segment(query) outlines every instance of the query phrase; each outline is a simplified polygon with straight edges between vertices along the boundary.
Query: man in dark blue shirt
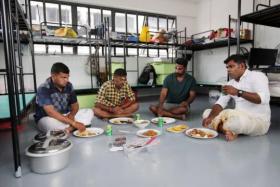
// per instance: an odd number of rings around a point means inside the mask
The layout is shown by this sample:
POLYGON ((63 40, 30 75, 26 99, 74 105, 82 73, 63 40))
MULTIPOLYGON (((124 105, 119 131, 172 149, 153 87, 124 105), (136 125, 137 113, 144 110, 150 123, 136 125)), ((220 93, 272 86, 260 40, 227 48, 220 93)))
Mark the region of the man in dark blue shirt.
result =
MULTIPOLYGON (((70 132, 74 129, 77 129, 81 131, 85 130, 85 124, 81 123, 74 119, 79 110, 79 106, 77 100, 77 98, 72 85, 69 81, 69 68, 63 63, 58 62, 54 63, 51 69, 51 76, 44 83, 39 86, 36 96, 36 107, 35 120, 38 125, 38 127, 41 131, 56 130, 64 130, 70 132)), ((93 117, 93 112, 91 111, 87 111, 89 116, 93 117)))
POLYGON ((150 109, 156 116, 163 116, 176 118, 181 119, 185 119, 186 115, 189 111, 189 107, 192 102, 195 98, 196 94, 195 90, 196 86, 196 82, 194 78, 190 75, 186 73, 187 65, 188 62, 187 59, 180 58, 176 59, 175 73, 168 75, 164 81, 163 87, 161 91, 160 96, 159 105, 155 106, 151 104, 150 109))

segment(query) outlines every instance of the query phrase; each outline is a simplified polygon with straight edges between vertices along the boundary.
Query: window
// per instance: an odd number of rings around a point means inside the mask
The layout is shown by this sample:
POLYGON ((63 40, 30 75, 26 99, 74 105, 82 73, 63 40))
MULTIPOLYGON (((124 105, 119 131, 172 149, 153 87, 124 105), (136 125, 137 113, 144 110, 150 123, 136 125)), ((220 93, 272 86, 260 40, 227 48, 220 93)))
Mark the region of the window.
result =
POLYGON ((117 32, 121 32, 125 33, 126 31, 126 23, 125 14, 123 13, 116 13, 115 16, 115 31, 117 32))
POLYGON ((59 21, 59 8, 58 4, 48 3, 46 3, 46 21, 49 22, 54 22, 58 23, 59 21))
MULTIPOLYGON (((154 32, 157 32, 158 30, 157 18, 155 17, 148 17, 148 21, 149 31, 154 32)), ((153 34, 155 33, 151 33, 153 34)))
POLYGON ((61 5, 61 23, 64 24, 72 24, 72 15, 71 6, 63 5, 61 5))
POLYGON ((43 3, 41 2, 31 1, 31 10, 32 24, 39 24, 44 21, 43 7, 43 3))
POLYGON ((88 8, 84 7, 77 7, 77 13, 78 19, 77 17, 78 22, 77 20, 78 25, 89 25, 88 16, 88 8))
POLYGON ((88 8, 82 7, 77 7, 77 13, 78 17, 77 22, 78 25, 82 25, 79 27, 78 28, 78 35, 86 37, 87 33, 86 34, 89 25, 88 14, 88 8))
POLYGON ((159 56, 162 57, 167 57, 167 50, 159 50, 159 56))
POLYGON ((137 49, 135 48, 129 48, 128 51, 128 55, 131 56, 136 56, 137 54, 137 49))
POLYGON ((48 48, 48 53, 51 54, 55 54, 53 55, 57 54, 61 54, 61 46, 59 45, 49 45, 48 48))
POLYGON ((176 27, 175 19, 168 19, 168 29, 169 31, 177 28, 176 27))
POLYGON ((109 18, 109 30, 112 31, 112 22, 111 11, 109 10, 103 10, 103 20, 105 20, 105 18, 109 18))
POLYGON ((136 15, 128 14, 127 17, 127 30, 128 28, 127 32, 130 33, 135 33, 136 35, 137 31, 137 26, 136 15))
MULTIPOLYGON (((172 16, 140 12, 129 10, 124 10, 112 8, 107 8, 91 5, 84 5, 59 1, 43 0, 37 0, 33 1, 30 1, 31 7, 32 25, 32 29, 36 31, 36 23, 38 31, 40 31, 39 24, 44 21, 70 25, 81 25, 84 27, 79 27, 73 26, 74 30, 78 32, 78 36, 86 37, 88 29, 95 28, 104 23, 105 18, 109 18, 109 31, 114 31, 123 33, 134 34, 140 33, 144 24, 148 25, 152 35, 154 35, 161 29, 169 31, 176 28, 176 17, 172 16)), ((80 46, 76 47, 62 45, 34 45, 35 49, 35 53, 43 53, 58 54, 63 52, 63 54, 71 54, 76 53, 84 55, 88 55, 90 50, 89 46, 80 46)), ((171 53, 170 49, 167 55, 167 50, 127 48, 127 55, 154 56, 167 56, 171 53)), ((123 47, 112 48, 112 55, 123 55, 123 47)), ((103 46, 99 48, 100 55, 104 54, 103 46)), ((93 53, 96 48, 92 47, 91 49, 93 53)), ((41 34, 39 32, 34 34, 35 38, 37 34, 41 34)))
POLYGON ((63 54, 73 54, 73 47, 69 46, 63 46, 63 54))
POLYGON ((92 9, 91 7, 90 12, 90 24, 91 28, 95 28, 96 26, 101 25, 101 9, 92 9))
MULTIPOLYGON (((122 48, 116 47, 116 56, 123 56, 124 54, 124 48, 122 48)), ((112 50, 112 52, 113 52, 113 51, 112 50)), ((112 54, 113 56, 113 53, 112 54)))
POLYGON ((158 57, 158 50, 156 49, 149 49, 149 57, 158 57))
POLYGON ((142 29, 143 25, 144 25, 146 20, 144 22, 145 17, 141 15, 139 15, 138 18, 138 33, 140 33, 142 29))
MULTIPOLYGON (((77 16, 78 16, 77 20, 77 24, 82 26, 78 26, 78 35, 81 36, 86 37, 87 35, 87 26, 89 25, 88 14, 88 8, 86 7, 77 7, 77 16)), ((89 54, 89 47, 85 46, 78 46, 78 54, 85 55, 85 54, 89 54)))
POLYGON ((163 30, 167 31, 167 19, 161 18, 159 18, 159 29, 165 29, 163 30))
POLYGON ((87 46, 79 46, 78 49, 78 54, 81 55, 89 55, 89 47, 87 46))
POLYGON ((46 45, 36 44, 34 44, 34 52, 37 54, 42 54, 46 53, 46 45))

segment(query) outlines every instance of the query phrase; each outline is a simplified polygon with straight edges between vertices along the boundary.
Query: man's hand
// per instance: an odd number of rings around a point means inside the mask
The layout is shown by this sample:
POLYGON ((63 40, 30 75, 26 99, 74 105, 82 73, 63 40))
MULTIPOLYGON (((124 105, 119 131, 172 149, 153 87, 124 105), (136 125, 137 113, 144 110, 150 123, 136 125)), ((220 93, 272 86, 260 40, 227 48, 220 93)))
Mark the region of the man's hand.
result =
POLYGON ((185 107, 187 107, 188 109, 189 105, 187 101, 184 101, 180 103, 180 106, 185 107))
POLYGON ((74 115, 70 113, 66 115, 66 117, 74 121, 75 119, 75 115, 74 115))
POLYGON ((82 123, 75 121, 72 125, 73 127, 77 129, 81 132, 85 131, 86 129, 85 125, 82 123))
POLYGON ((203 119, 202 125, 205 127, 208 127, 211 123, 213 119, 210 117, 206 117, 208 118, 203 119))
POLYGON ((222 87, 222 89, 223 93, 235 96, 239 95, 238 94, 238 89, 235 88, 235 87, 228 85, 226 85, 222 87))

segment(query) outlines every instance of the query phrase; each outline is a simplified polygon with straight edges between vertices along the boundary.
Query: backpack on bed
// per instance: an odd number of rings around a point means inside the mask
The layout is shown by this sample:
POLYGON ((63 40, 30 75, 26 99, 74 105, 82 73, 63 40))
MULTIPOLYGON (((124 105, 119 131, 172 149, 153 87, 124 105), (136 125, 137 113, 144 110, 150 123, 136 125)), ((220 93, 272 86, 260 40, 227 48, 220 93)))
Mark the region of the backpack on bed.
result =
POLYGON ((149 64, 145 66, 138 80, 138 82, 142 84, 155 85, 156 83, 156 77, 157 77, 154 67, 150 64, 149 64))

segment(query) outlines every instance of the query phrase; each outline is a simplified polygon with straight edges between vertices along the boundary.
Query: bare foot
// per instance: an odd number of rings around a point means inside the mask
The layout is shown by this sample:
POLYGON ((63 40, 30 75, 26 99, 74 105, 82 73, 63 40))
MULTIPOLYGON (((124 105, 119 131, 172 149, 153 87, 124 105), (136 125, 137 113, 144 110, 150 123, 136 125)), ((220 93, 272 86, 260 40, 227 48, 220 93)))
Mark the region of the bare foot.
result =
POLYGON ((175 115, 171 116, 173 117, 180 120, 186 120, 186 114, 181 114, 183 115, 175 115))
POLYGON ((155 116, 158 116, 156 107, 154 106, 150 106, 149 109, 155 116))
POLYGON ((228 141, 232 141, 236 139, 238 135, 233 133, 234 132, 232 132, 228 130, 224 132, 225 134, 226 140, 228 141))

